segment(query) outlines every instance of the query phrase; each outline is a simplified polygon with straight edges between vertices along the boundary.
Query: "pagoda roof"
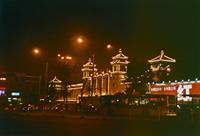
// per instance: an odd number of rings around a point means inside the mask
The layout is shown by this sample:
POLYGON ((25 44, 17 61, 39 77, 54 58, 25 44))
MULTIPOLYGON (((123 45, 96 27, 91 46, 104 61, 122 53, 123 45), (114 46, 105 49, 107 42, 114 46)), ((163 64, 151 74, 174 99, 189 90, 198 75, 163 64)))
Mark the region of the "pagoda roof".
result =
POLYGON ((176 60, 165 55, 163 50, 161 50, 161 54, 158 56, 150 60, 147 61, 150 63, 163 62, 176 62, 176 60))
POLYGON ((123 54, 121 49, 119 49, 119 53, 113 57, 112 58, 113 60, 118 59, 128 59, 128 57, 123 54))
MULTIPOLYGON (((86 67, 87 68, 82 68, 81 71, 93 71, 93 69, 86 67)), ((97 68, 94 68, 94 71, 97 71, 97 68)))
POLYGON ((50 81, 48 82, 50 83, 62 83, 61 79, 60 81, 56 76, 50 81))
MULTIPOLYGON (((84 69, 86 67, 93 67, 93 61, 92 63, 91 59, 90 57, 87 63, 83 65, 84 69)), ((95 67, 96 67, 95 63, 94 66, 95 67)))
POLYGON ((110 62, 111 65, 115 64, 119 64, 126 65, 130 63, 130 62, 126 60, 124 61, 116 60, 114 60, 110 62))

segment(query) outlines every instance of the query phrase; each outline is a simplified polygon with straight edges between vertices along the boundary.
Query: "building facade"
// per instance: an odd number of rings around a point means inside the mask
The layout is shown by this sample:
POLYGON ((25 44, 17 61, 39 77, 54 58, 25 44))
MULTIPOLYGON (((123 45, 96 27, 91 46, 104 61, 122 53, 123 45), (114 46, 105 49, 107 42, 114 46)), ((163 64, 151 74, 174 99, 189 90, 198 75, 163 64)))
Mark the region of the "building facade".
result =
POLYGON ((88 94, 88 96, 96 96, 113 95, 117 93, 124 93, 126 89, 126 84, 125 84, 127 77, 128 64, 131 63, 128 61, 128 57, 123 54, 121 49, 120 48, 118 54, 113 57, 112 56, 112 61, 110 62, 111 66, 111 70, 107 69, 105 71, 99 70, 96 68, 96 64, 94 64, 94 58, 90 59, 89 59, 87 63, 83 65, 82 71, 83 75, 82 80, 83 78, 84 85, 83 87, 84 93, 88 94))
POLYGON ((93 58, 89 58, 87 62, 83 65, 81 70, 82 72, 82 83, 79 83, 67 85, 62 84, 62 83, 63 82, 58 79, 52 79, 49 83, 49 90, 52 86, 52 90, 53 90, 59 94, 54 95, 56 96, 56 101, 65 101, 65 99, 67 99, 66 101, 78 101, 81 96, 87 97, 90 96, 97 96, 114 95, 118 93, 125 93, 125 91, 127 87, 126 78, 127 80, 127 75, 128 65, 130 62, 128 61, 128 57, 123 54, 121 49, 119 49, 118 54, 113 57, 112 56, 112 61, 110 62, 111 66, 111 70, 107 69, 104 71, 97 68, 96 64, 94 64, 94 55, 93 58), (67 94, 67 98, 64 97, 63 94, 67 94))
POLYGON ((34 104, 39 102, 40 88, 41 85, 39 84, 41 83, 40 78, 39 76, 32 76, 22 73, 10 73, 2 72, 4 73, 0 73, 0 103, 2 107, 8 107, 6 106, 15 107, 22 105, 34 104))

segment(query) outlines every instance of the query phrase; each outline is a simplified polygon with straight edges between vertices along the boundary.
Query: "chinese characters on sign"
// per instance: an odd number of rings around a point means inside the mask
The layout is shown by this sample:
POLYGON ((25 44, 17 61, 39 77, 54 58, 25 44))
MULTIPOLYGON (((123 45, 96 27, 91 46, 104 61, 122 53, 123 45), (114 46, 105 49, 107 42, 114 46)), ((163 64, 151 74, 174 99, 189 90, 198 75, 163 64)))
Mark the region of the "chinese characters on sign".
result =
POLYGON ((192 101, 192 99, 191 95, 200 95, 200 82, 196 82, 192 81, 190 82, 181 82, 165 84, 154 84, 150 85, 150 90, 151 94, 169 95, 173 95, 177 96, 177 101, 192 101))

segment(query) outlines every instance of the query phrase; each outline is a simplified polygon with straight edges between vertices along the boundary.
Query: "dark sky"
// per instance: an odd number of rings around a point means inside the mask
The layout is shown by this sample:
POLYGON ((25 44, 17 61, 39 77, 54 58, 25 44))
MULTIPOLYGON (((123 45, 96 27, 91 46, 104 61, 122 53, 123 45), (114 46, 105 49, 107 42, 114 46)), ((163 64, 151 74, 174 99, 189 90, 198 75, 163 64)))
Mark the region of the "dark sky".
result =
POLYGON ((37 74, 43 72, 43 60, 48 59, 52 64, 55 56, 56 59, 56 54, 60 52, 66 54, 72 55, 76 61, 73 69, 78 69, 94 52, 96 57, 96 63, 100 68, 104 68, 109 65, 111 58, 120 47, 130 59, 131 63, 129 66, 130 75, 136 75, 142 72, 147 64, 147 60, 159 55, 161 49, 165 50, 167 55, 177 60, 176 67, 176 75, 177 79, 184 79, 200 77, 200 0, 181 1, 171 0, 1 0, 0 7, 0 71, 24 72, 30 74, 37 74), (39 58, 34 57, 31 53, 32 47, 40 47, 43 51, 43 56, 39 58), (84 37, 86 43, 80 47, 73 41, 79 35, 84 37), (105 47, 108 43, 113 45, 114 49, 108 52, 105 47))

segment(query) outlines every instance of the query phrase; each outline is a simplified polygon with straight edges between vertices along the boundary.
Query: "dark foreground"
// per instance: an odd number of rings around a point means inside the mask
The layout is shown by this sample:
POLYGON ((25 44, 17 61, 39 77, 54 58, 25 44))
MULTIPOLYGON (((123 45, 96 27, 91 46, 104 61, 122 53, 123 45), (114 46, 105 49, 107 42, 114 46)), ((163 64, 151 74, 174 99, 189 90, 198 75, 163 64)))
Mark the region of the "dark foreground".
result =
POLYGON ((13 113, 0 113, 0 136, 200 136, 200 123, 196 121, 196 122, 187 121, 185 120, 179 121, 175 119, 171 120, 160 120, 162 121, 155 120, 129 119, 108 119, 104 120, 99 118, 88 119, 88 118, 83 119, 77 118, 48 117, 43 116, 17 115, 13 113))

